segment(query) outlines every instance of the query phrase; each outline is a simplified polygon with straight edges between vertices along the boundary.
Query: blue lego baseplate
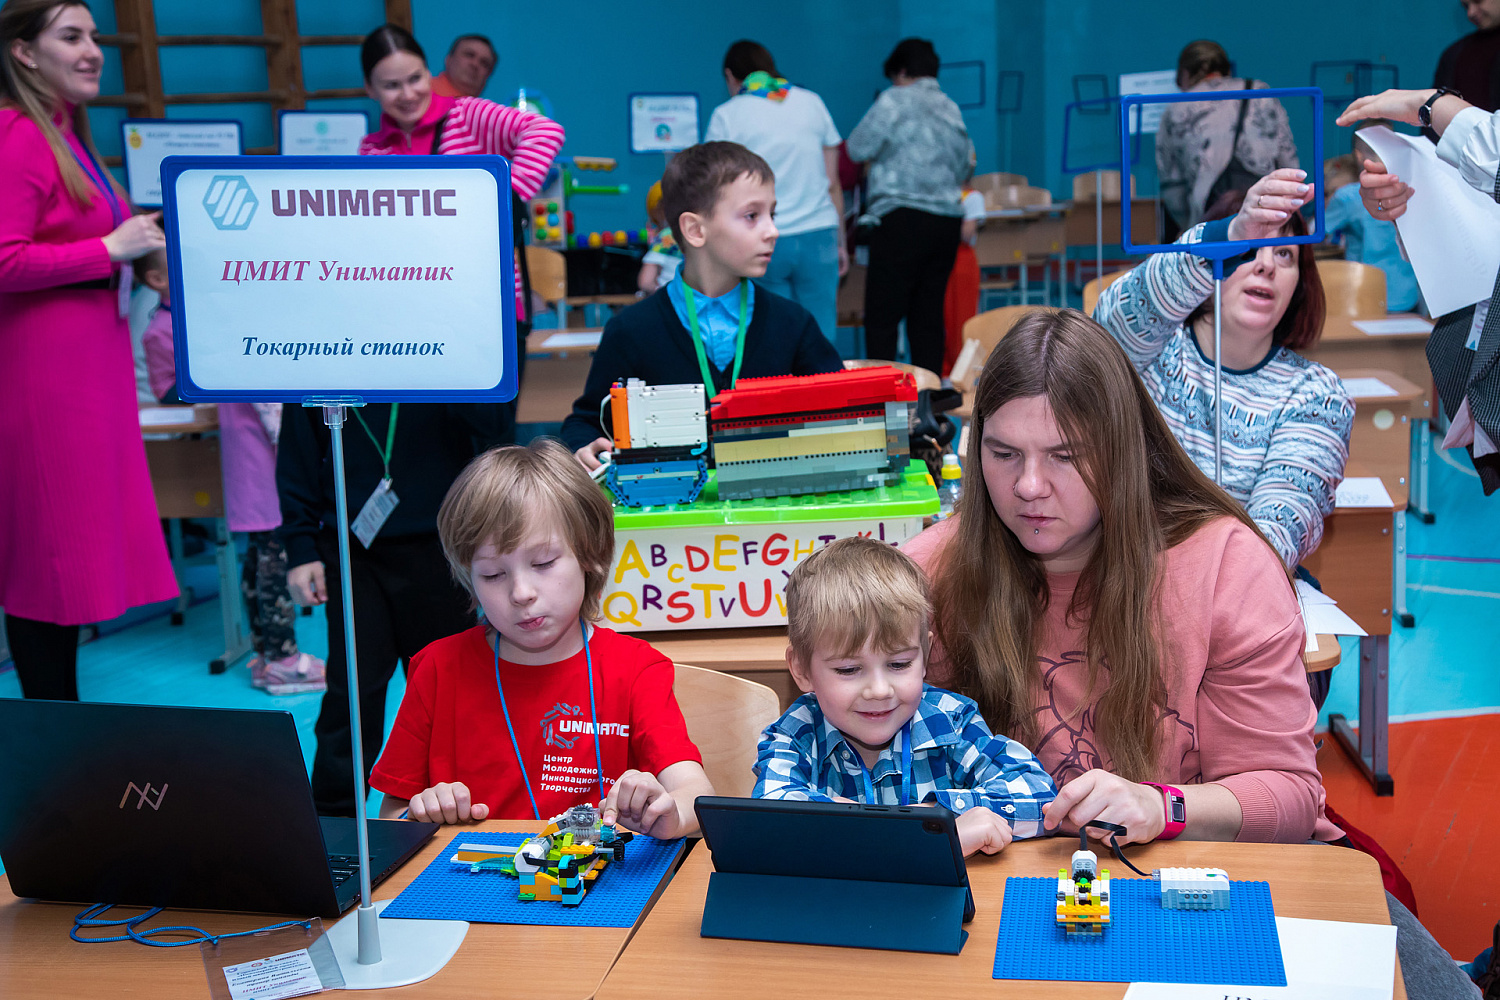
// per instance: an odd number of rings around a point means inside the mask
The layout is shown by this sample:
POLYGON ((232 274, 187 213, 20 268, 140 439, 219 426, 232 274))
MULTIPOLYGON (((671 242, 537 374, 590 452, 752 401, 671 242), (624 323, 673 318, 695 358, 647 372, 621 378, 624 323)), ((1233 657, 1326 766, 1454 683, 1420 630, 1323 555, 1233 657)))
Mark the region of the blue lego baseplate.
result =
POLYGON ((1286 986, 1286 980, 1268 883, 1232 881, 1231 909, 1216 911, 1163 910, 1158 883, 1145 879, 1111 879, 1111 921, 1099 936, 1069 936, 1056 921, 1057 878, 1009 877, 1006 883, 993 975, 997 979, 1114 982, 1146 982, 1286 986))
POLYGON ((437 858, 381 913, 382 918, 455 919, 473 922, 546 926, 633 927, 678 853, 680 841, 664 841, 638 834, 626 845, 624 862, 611 862, 588 889, 582 902, 575 907, 548 901, 521 902, 517 897, 518 880, 496 871, 473 873, 449 860, 461 844, 492 844, 515 848, 527 837, 529 831, 460 832, 441 850, 437 858))

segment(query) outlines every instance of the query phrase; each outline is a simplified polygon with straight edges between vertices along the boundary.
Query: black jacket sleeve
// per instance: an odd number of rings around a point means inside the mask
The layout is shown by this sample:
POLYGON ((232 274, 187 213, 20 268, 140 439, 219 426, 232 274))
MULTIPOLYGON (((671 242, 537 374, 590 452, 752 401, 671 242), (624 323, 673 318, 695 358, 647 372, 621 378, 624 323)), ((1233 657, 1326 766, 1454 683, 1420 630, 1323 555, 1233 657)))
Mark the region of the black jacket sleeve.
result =
POLYGON ((606 323, 598 348, 593 357, 583 392, 574 403, 572 411, 562 424, 561 437, 570 449, 576 451, 600 437, 609 437, 599 420, 600 407, 614 381, 641 376, 631 346, 632 335, 618 316, 606 323))
POLYGON ((805 321, 800 332, 790 374, 799 376, 843 371, 842 361, 832 343, 825 337, 811 314, 804 312, 805 321))
POLYGON ((282 410, 282 426, 277 449, 276 480, 282 518, 279 534, 287 551, 288 568, 319 560, 315 539, 322 527, 322 500, 321 471, 329 446, 328 431, 322 426, 322 408, 287 405, 282 410))

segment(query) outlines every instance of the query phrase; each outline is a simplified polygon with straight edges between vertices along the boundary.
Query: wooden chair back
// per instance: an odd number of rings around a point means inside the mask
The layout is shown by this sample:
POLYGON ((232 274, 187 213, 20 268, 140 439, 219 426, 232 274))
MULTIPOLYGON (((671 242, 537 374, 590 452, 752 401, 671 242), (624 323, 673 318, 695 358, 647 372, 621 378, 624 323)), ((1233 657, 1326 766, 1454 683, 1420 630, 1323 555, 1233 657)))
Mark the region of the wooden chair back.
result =
POLYGON ((1109 273, 1086 283, 1083 290, 1083 310, 1085 314, 1092 316, 1099 297, 1105 289, 1129 273, 1129 269, 1109 273))
POLYGON ((1387 313, 1386 296, 1386 279, 1384 271, 1377 267, 1349 260, 1323 259, 1315 262, 1322 282, 1329 315, 1364 319, 1384 317, 1387 313))
POLYGON ((688 734, 702 755, 705 772, 719 795, 749 797, 755 784, 753 768, 761 732, 781 715, 778 695, 767 686, 719 671, 678 663, 675 667, 674 694, 684 716, 688 734))
POLYGON ((966 349, 970 340, 976 344, 967 360, 962 353, 951 374, 952 382, 966 394, 970 394, 989 355, 1000 341, 1021 318, 1045 307, 1027 305, 1003 307, 979 313, 965 322, 962 331, 966 349))
MULTIPOLYGON (((1073 198, 1075 202, 1093 202, 1095 195, 1096 175, 1093 171, 1075 175, 1073 182, 1073 198)), ((1101 172, 1102 180, 1103 201, 1117 203, 1121 201, 1122 182, 1120 170, 1107 170, 1101 172)), ((1131 195, 1133 199, 1136 193, 1135 178, 1131 176, 1131 195)))
POLYGON ((561 252, 545 247, 526 245, 525 251, 532 289, 550 306, 567 298, 566 261, 561 252))

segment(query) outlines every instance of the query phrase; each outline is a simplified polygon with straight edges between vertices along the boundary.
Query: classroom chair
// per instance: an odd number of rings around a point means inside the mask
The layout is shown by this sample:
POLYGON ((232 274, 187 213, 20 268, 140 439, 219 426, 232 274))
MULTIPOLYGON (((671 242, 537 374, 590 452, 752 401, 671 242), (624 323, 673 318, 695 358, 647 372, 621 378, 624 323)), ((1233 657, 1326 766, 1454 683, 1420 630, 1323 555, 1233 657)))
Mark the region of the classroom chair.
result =
POLYGON ((1348 260, 1319 259, 1316 264, 1324 289, 1328 315, 1365 319, 1387 316, 1386 291, 1386 277, 1384 271, 1378 267, 1348 260))
MULTIPOLYGON (((1117 170, 1104 170, 1106 171, 1081 173, 1074 176, 1072 197, 1075 203, 1092 203, 1095 197, 1096 175, 1099 179, 1104 203, 1119 203, 1121 199, 1122 183, 1121 172, 1117 170)), ((1135 179, 1133 175, 1130 180, 1131 197, 1135 199, 1136 193, 1135 179)))
POLYGON ((565 329, 567 325, 567 303, 566 259, 559 251, 539 246, 528 245, 524 248, 532 289, 537 294, 556 312, 558 329, 565 329))
POLYGON ((838 328, 829 338, 841 356, 856 356, 864 354, 864 304, 867 270, 867 266, 851 260, 848 271, 841 281, 837 291, 836 308, 836 324, 838 328), (844 331, 848 331, 848 341, 846 346, 844 331))
POLYGON ((781 712, 778 696, 767 686, 715 670, 677 663, 675 667, 674 694, 684 717, 688 734, 702 755, 705 772, 718 795, 749 797, 755 784, 753 768, 762 731, 779 717, 781 712))
POLYGON ((972 176, 967 186, 985 195, 987 205, 992 205, 991 192, 1007 186, 1027 186, 1028 178, 1023 175, 1005 172, 995 172, 972 176))
POLYGON ((1083 312, 1087 315, 1092 316, 1094 309, 1103 290, 1128 274, 1130 269, 1126 269, 1108 273, 1099 278, 1092 279, 1084 285, 1082 296, 1083 312))
POLYGON ((951 381, 964 395, 964 402, 952 412, 953 417, 966 421, 972 416, 973 392, 979 376, 992 350, 1019 320, 1027 314, 1048 307, 1030 306, 1007 306, 980 313, 965 322, 962 332, 964 347, 950 374, 951 381))

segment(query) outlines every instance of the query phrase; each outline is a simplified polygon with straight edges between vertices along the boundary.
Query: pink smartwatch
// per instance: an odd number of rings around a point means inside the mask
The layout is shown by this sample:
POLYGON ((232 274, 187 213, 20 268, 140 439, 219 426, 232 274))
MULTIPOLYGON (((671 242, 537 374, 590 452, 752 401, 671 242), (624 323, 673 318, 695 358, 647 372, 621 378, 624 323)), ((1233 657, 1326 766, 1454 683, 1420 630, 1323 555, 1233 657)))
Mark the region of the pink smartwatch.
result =
POLYGON ((1141 783, 1154 788, 1161 792, 1164 801, 1165 823, 1164 830, 1158 835, 1157 840, 1171 840, 1179 836, 1185 828, 1186 816, 1185 799, 1181 790, 1173 786, 1148 781, 1141 783))

